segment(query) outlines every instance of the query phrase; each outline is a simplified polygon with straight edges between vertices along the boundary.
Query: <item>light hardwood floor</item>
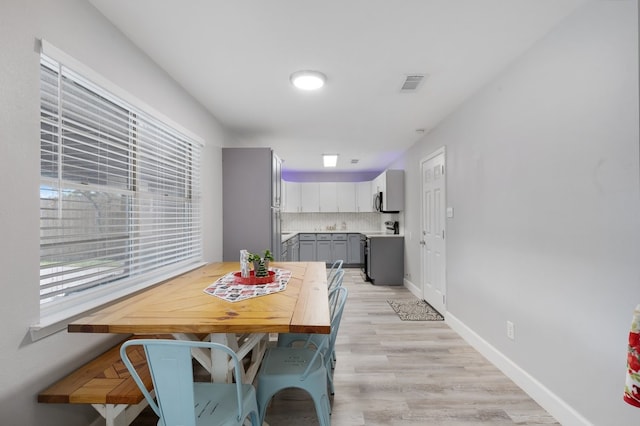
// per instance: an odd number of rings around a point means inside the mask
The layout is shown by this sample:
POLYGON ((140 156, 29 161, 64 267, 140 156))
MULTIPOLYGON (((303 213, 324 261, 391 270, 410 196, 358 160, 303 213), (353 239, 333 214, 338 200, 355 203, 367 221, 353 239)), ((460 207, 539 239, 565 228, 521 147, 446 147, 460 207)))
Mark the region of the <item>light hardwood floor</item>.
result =
MULTIPOLYGON (((442 321, 401 321, 388 304, 387 299, 414 298, 403 286, 374 286, 363 281, 358 270, 347 268, 344 281, 349 293, 336 346, 337 362, 334 375, 336 393, 332 401, 332 426, 440 425, 445 426, 474 425, 550 425, 559 423, 453 331, 442 321)), ((305 393, 293 390, 286 390, 277 395, 268 410, 266 420, 270 426, 318 425, 313 405, 305 393)), ((147 410, 133 422, 132 426, 146 426, 154 424, 157 418, 147 410)))

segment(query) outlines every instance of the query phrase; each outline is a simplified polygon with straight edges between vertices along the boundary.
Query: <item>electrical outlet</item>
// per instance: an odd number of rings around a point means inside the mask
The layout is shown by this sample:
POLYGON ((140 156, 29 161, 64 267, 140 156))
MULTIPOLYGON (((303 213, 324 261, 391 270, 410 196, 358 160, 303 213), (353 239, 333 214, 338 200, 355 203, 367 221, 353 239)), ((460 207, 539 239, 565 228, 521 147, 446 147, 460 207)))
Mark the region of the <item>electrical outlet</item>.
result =
POLYGON ((507 337, 512 340, 515 340, 515 330, 514 323, 511 321, 507 321, 507 337))

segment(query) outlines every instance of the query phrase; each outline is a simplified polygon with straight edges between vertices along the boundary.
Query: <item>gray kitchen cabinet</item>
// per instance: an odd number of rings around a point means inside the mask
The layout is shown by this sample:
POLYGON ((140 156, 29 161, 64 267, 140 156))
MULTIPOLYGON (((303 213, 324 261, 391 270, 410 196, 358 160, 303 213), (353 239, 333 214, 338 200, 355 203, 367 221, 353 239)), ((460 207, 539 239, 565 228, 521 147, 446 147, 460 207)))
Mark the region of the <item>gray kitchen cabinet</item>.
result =
POLYGON ((222 148, 222 196, 223 246, 222 261, 239 261, 240 250, 245 249, 253 253, 262 253, 269 248, 276 260, 281 260, 281 219, 280 215, 281 179, 280 160, 270 148, 222 148))
POLYGON ((343 260, 343 262, 346 262, 348 253, 347 247, 348 243, 347 241, 332 241, 332 253, 331 251, 332 258, 332 262, 339 260, 343 260))
POLYGON ((335 262, 337 260, 341 260, 346 263, 347 257, 347 253, 348 237, 346 233, 341 233, 339 234, 332 234, 331 260, 331 262, 335 262))
POLYGON ((316 234, 303 233, 299 235, 299 261, 316 261, 316 234))
POLYGON ((364 261, 361 259, 360 234, 348 234, 347 249, 346 264, 360 264, 364 261))
POLYGON ((316 241, 316 261, 322 261, 320 262, 330 263, 332 262, 331 249, 331 245, 332 245, 331 241, 316 241))
POLYGON ((290 239, 289 244, 289 257, 290 261, 297 262, 300 258, 299 253, 300 247, 299 240, 298 236, 295 236, 290 239))
POLYGON ((368 241, 367 274, 372 285, 402 285, 404 277, 404 238, 401 236, 369 236, 368 241))
POLYGON ((332 262, 331 249, 332 246, 331 241, 332 238, 331 234, 316 234, 316 261, 322 261, 326 263, 332 262))
POLYGON ((300 241, 299 246, 299 261, 316 261, 316 241, 300 241))
POLYGON ((341 260, 346 261, 347 253, 347 233, 335 233, 333 234, 317 234, 316 251, 316 260, 324 262, 328 264, 332 263, 337 260, 341 260))

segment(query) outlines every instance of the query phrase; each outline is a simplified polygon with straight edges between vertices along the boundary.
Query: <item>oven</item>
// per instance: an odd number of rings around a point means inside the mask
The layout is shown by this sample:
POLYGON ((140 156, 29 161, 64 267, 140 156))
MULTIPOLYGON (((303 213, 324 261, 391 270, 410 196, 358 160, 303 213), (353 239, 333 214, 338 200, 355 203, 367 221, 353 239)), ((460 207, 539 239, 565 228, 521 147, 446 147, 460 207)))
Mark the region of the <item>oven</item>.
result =
POLYGON ((364 281, 369 281, 368 271, 369 265, 368 267, 369 255, 369 241, 365 234, 360 234, 360 255, 361 253, 360 259, 362 263, 361 274, 364 281))

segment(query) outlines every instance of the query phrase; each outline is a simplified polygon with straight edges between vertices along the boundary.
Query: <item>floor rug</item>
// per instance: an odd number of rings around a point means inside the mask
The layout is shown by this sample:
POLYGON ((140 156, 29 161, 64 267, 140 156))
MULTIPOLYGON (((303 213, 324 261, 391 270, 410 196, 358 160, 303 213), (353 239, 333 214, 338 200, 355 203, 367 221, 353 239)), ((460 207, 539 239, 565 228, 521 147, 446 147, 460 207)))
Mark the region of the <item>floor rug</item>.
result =
POLYGON ((410 300, 387 300, 388 303, 403 321, 440 321, 444 320, 443 316, 424 300, 412 299, 410 300))

